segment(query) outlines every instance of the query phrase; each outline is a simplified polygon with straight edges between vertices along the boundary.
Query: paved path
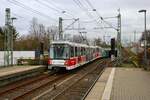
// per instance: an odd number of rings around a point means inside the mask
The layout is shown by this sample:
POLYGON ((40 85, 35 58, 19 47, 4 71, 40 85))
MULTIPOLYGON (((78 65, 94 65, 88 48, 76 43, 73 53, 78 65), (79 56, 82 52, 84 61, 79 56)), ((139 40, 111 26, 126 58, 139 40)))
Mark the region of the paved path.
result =
POLYGON ((110 100, 150 100, 150 72, 143 71, 142 69, 132 68, 116 68, 116 69, 113 85, 112 89, 111 98, 110 100))

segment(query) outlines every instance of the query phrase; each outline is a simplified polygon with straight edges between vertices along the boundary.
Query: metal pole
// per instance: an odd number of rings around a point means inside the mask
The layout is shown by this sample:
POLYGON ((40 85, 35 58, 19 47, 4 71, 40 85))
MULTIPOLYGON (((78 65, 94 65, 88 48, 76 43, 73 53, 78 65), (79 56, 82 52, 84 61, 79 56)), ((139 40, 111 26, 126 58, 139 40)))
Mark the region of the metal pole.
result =
POLYGON ((147 38, 146 25, 146 10, 144 13, 145 19, 144 17, 145 25, 145 32, 144 39, 145 37, 144 46, 144 53, 145 63, 147 66, 147 48, 146 50, 147 46, 146 43, 147 45, 146 41, 147 43, 147 38))
POLYGON ((5 37, 4 48, 5 46, 4 53, 4 64, 5 66, 9 66, 10 65, 11 53, 10 54, 11 48, 11 31, 10 30, 11 26, 10 13, 10 8, 6 8, 6 12, 5 25, 5 37))
POLYGON ((62 28, 62 17, 59 17, 59 40, 62 40, 63 39, 62 28))
POLYGON ((122 57, 121 50, 121 16, 120 11, 119 9, 118 20, 118 26, 117 33, 118 31, 117 38, 117 46, 118 50, 117 61, 117 66, 120 66, 122 62, 121 61, 122 57))
POLYGON ((136 31, 134 31, 134 42, 136 42, 136 31))
POLYGON ((13 35, 14 31, 13 21, 17 19, 18 18, 12 17, 11 20, 11 66, 13 66, 13 53, 14 41, 14 33, 13 35))
POLYGON ((147 46, 146 43, 147 45, 146 41, 147 43, 147 38, 146 25, 146 10, 139 10, 139 13, 144 12, 144 25, 145 23, 144 28, 144 61, 146 68, 147 66, 147 49, 146 51, 147 46))
POLYGON ((13 66, 13 19, 11 17, 11 24, 12 22, 11 31, 11 66, 13 66))
POLYGON ((10 44, 11 48, 10 46, 11 50, 11 66, 13 66, 13 20, 12 20, 11 33, 11 41, 10 39, 11 42, 10 44))

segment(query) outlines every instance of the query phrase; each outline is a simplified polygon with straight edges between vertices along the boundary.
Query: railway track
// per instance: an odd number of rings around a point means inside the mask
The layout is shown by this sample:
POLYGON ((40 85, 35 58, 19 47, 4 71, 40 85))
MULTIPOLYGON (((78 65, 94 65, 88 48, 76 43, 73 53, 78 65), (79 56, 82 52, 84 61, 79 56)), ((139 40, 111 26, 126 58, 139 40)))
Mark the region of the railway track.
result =
POLYGON ((17 84, 13 84, 13 85, 8 87, 2 91, 0 91, 0 100, 2 99, 2 100, 6 99, 10 100, 15 99, 19 99, 26 95, 31 93, 47 85, 53 84, 55 82, 61 78, 66 76, 68 74, 62 74, 64 75, 58 74, 57 74, 54 72, 51 73, 46 75, 42 75, 36 78, 31 79, 33 78, 30 79, 32 80, 25 81, 22 83, 18 85, 17 84))
POLYGON ((7 86, 0 87, 0 95, 2 95, 9 92, 10 91, 15 90, 17 88, 22 87, 29 84, 37 81, 45 78, 48 77, 48 76, 54 74, 52 73, 50 74, 44 74, 32 77, 32 78, 23 79, 19 81, 15 82, 11 85, 7 85, 7 86), (19 84, 18 85, 18 83, 19 83, 19 84))
POLYGON ((81 99, 83 100, 86 96, 91 88, 92 85, 93 87, 93 82, 96 83, 93 81, 97 80, 103 71, 103 70, 105 67, 106 66, 101 64, 104 64, 103 61, 102 62, 97 64, 95 68, 96 69, 94 69, 90 71, 85 75, 79 79, 79 80, 74 83, 69 87, 65 89, 60 93, 59 94, 52 98, 52 100, 60 100, 61 97, 61 100, 70 100, 72 99, 77 100, 81 100, 81 99))
POLYGON ((51 91, 46 92, 48 93, 42 94, 41 95, 34 98, 34 100, 45 100, 49 99, 54 100, 79 100, 84 99, 92 87, 93 85, 100 76, 100 75, 105 67, 106 63, 106 60, 101 60, 103 61, 97 60, 96 62, 89 64, 90 65, 86 67, 88 68, 84 68, 79 72, 75 74, 77 75, 71 78, 71 79, 60 85, 58 85, 58 86, 55 90, 51 91))
POLYGON ((19 84, 20 83, 13 84, 13 85, 6 88, 3 88, 3 90, 0 90, 0 100, 8 99, 9 100, 14 100, 12 99, 18 100, 22 99, 27 100, 32 100, 30 99, 36 100, 50 99, 56 99, 56 100, 61 98, 61 100, 71 99, 72 97, 76 97, 76 99, 80 98, 80 99, 85 97, 85 96, 89 90, 93 83, 102 71, 103 70, 105 66, 104 62, 106 62, 106 61, 102 59, 100 62, 100 60, 96 60, 96 61, 86 65, 85 66, 69 72, 61 73, 53 73, 46 75, 42 75, 36 78, 32 78, 29 80, 27 80, 19 84), (65 99, 64 97, 65 94, 65 99), (100 65, 102 66, 99 66, 100 65), (69 95, 71 96, 68 96, 69 95))

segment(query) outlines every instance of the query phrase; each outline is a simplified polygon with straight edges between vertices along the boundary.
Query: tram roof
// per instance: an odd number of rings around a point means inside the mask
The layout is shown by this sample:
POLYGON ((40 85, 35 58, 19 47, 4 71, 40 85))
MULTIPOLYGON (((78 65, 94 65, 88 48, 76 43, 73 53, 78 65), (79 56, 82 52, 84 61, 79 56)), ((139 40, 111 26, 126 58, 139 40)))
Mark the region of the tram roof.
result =
POLYGON ((52 44, 67 44, 73 46, 75 46, 80 47, 78 46, 84 47, 88 47, 88 45, 79 43, 75 43, 67 41, 53 41, 52 44))
POLYGON ((77 43, 66 41, 52 41, 52 44, 67 44, 72 46, 83 47, 98 48, 102 48, 101 47, 97 46, 90 46, 85 44, 77 43))

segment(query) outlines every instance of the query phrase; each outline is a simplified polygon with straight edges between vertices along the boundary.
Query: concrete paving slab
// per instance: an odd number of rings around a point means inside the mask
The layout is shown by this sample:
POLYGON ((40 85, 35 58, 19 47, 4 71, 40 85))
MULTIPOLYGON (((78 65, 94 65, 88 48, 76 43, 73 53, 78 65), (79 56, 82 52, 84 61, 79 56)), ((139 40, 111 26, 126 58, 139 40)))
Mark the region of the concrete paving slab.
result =
POLYGON ((102 97, 105 87, 106 84, 110 73, 112 69, 113 68, 106 68, 104 72, 103 73, 94 86, 90 92, 87 96, 85 100, 102 100, 100 98, 102 97))
POLYGON ((109 78, 105 87, 105 89, 101 99, 104 100, 110 100, 111 92, 113 84, 113 82, 115 71, 116 68, 113 68, 109 76, 109 78))
POLYGON ((114 82, 113 86, 110 100, 150 100, 150 72, 148 72, 138 68, 117 68, 116 71, 115 75, 114 82))

